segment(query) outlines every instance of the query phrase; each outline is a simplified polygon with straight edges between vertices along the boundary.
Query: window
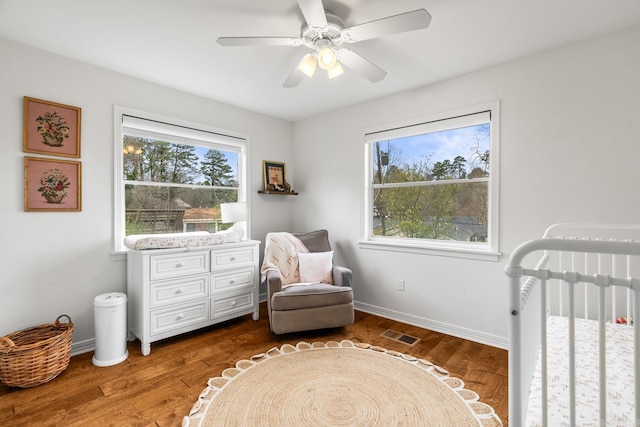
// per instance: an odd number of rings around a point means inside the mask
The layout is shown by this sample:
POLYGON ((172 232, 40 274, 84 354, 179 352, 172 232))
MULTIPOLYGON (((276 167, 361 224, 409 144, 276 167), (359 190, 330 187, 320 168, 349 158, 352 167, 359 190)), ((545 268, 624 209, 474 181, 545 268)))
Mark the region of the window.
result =
POLYGON ((151 234, 190 231, 203 231, 214 232, 227 228, 233 224, 222 224, 220 217, 220 203, 245 200, 247 142, 244 136, 209 128, 205 126, 186 123, 116 106, 116 163, 115 246, 116 251, 124 250, 123 241, 125 236, 136 234, 151 234))
POLYGON ((385 245, 389 247, 424 248, 471 254, 487 254, 497 259, 498 183, 498 107, 497 102, 485 106, 462 110, 450 115, 378 129, 371 129, 365 133, 366 182, 365 245, 385 245))

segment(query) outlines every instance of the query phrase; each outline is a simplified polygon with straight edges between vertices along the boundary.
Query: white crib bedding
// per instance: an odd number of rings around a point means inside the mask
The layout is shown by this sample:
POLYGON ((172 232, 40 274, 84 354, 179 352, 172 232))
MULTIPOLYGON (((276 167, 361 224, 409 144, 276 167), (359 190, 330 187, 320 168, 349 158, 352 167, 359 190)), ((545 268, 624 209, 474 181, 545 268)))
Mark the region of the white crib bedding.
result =
MULTIPOLYGON (((633 327, 611 323, 606 324, 607 391, 607 426, 634 426, 633 331, 633 327)), ((592 320, 576 319, 575 326, 576 370, 576 426, 599 426, 598 349, 598 322, 592 320)), ((549 426, 569 426, 568 335, 568 318, 552 316, 547 321, 548 335, 548 400, 549 426)), ((539 356, 530 392, 526 426, 542 426, 541 418, 541 361, 539 356)))

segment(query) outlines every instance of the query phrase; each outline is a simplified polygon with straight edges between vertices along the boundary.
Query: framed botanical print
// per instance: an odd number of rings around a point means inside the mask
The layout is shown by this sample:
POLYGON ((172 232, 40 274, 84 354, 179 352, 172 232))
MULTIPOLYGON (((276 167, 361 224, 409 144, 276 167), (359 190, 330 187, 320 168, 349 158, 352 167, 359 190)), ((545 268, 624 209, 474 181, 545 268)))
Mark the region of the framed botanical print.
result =
POLYGON ((76 161, 63 160, 34 157, 24 157, 24 178, 25 182, 24 193, 24 211, 81 211, 81 163, 76 161))
POLYGON ((34 153, 80 158, 81 109, 77 107, 46 101, 25 96, 23 100, 23 152, 34 153))

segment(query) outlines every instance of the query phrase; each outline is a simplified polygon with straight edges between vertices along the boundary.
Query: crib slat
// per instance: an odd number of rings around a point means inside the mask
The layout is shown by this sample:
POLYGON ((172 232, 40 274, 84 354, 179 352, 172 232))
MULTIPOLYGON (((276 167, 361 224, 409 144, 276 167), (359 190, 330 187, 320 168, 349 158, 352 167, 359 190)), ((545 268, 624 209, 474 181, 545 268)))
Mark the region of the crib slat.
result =
POLYGON ((542 416, 543 427, 548 427, 548 407, 547 403, 548 399, 548 390, 547 371, 548 367, 547 362, 547 309, 548 301, 546 296, 547 294, 547 281, 543 279, 540 281, 541 289, 540 319, 541 337, 541 371, 542 375, 541 380, 542 416))
MULTIPOLYGON (((599 348, 598 352, 599 370, 599 409, 600 425, 606 425, 606 402, 607 396, 606 391, 607 387, 606 380, 606 349, 605 310, 605 288, 601 286, 598 289, 598 338, 599 348)), ((597 274, 603 274, 602 259, 602 254, 598 253, 597 274)), ((611 256, 612 272, 612 276, 616 277, 616 257, 613 253, 611 256)), ((612 288, 612 312, 615 313, 615 287, 612 288)))
MULTIPOLYGON (((565 316, 564 312, 563 293, 562 291, 563 287, 563 282, 558 282, 557 285, 557 290, 558 294, 557 298, 559 306, 559 315, 561 316, 565 316)), ((563 271, 563 256, 564 252, 560 251, 558 254, 558 271, 563 271)))
MULTIPOLYGON (((631 294, 632 292, 631 288, 628 288, 626 294, 626 301, 627 305, 626 310, 626 315, 628 319, 632 317, 635 319, 637 318, 633 310, 632 305, 634 301, 631 294)), ((631 278, 632 276, 632 267, 631 256, 626 256, 627 260, 626 265, 627 268, 626 273, 626 277, 631 278)), ((615 322, 615 317, 613 321, 615 322)))
POLYGON ((633 292, 634 296, 633 318, 634 322, 633 326, 634 330, 634 376, 635 420, 635 425, 640 427, 640 328, 638 320, 640 315, 640 290, 637 289, 633 292))
POLYGON ((606 296, 604 287, 598 287, 598 296, 599 338, 599 391, 600 425, 605 426, 606 424, 606 401, 607 397, 606 352, 606 335, 605 310, 606 296))
POLYGON ((569 293, 568 297, 569 301, 569 328, 568 332, 569 350, 569 393, 570 425, 572 427, 576 427, 576 412, 575 408, 576 404, 576 399, 575 380, 576 376, 575 359, 575 288, 574 290, 575 283, 569 283, 569 293))

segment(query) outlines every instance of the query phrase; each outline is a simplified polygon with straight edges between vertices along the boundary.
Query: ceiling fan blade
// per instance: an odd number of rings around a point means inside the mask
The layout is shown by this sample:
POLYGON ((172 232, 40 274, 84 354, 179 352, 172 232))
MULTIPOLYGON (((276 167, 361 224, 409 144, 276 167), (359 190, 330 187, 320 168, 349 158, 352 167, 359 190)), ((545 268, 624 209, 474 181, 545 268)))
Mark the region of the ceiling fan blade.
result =
POLYGON ((321 28, 327 26, 327 22, 324 8, 322 0, 298 0, 298 4, 301 10, 308 25, 312 27, 316 27, 321 28))
POLYGON ((290 74, 283 84, 283 87, 288 88, 292 88, 298 86, 305 76, 305 74, 296 66, 291 72, 290 74))
POLYGON ((339 62, 354 71, 362 75, 369 80, 374 83, 382 80, 386 77, 387 73, 383 70, 363 57, 349 49, 343 48, 336 52, 336 56, 339 62))
POLYGON ((219 37, 216 42, 222 46, 257 46, 261 45, 280 46, 300 46, 302 42, 301 38, 283 37, 219 37))
POLYGON ((431 20, 431 16, 424 8, 388 17, 347 28, 342 31, 343 41, 351 43, 383 36, 423 29, 429 26, 431 20))

